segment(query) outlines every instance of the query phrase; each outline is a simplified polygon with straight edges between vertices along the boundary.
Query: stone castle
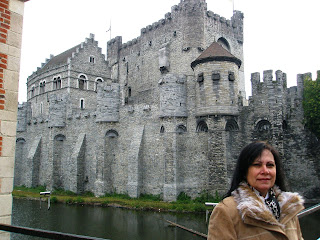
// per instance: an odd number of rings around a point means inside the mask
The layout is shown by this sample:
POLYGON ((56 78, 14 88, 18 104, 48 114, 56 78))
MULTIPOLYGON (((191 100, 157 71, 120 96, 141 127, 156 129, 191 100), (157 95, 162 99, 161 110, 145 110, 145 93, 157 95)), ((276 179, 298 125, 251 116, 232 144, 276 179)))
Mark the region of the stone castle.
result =
POLYGON ((99 196, 113 192, 124 193, 136 198, 143 193, 159 195, 166 201, 173 201, 183 191, 194 198, 204 191, 214 194, 223 194, 228 188, 238 154, 244 146, 254 140, 267 140, 278 149, 282 156, 287 177, 291 190, 301 192, 306 198, 314 198, 320 194, 320 149, 318 141, 303 125, 303 111, 302 106, 304 74, 298 74, 296 87, 287 88, 286 74, 280 71, 265 71, 261 80, 259 72, 251 74, 252 96, 247 101, 245 90, 243 48, 243 14, 236 10, 230 20, 209 11, 205 0, 181 0, 164 18, 142 29, 140 36, 124 44, 119 36, 107 42, 107 55, 102 54, 93 34, 82 43, 56 56, 51 56, 27 80, 28 101, 19 105, 16 146, 15 185, 37 186, 44 185, 49 189, 60 188, 78 193, 90 191, 99 196))

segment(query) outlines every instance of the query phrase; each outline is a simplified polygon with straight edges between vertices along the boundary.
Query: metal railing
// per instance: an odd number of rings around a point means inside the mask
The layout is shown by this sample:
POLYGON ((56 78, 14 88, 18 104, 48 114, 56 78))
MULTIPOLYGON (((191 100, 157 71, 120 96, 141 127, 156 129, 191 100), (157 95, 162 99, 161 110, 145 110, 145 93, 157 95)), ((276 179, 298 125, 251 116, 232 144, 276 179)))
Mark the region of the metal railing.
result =
POLYGON ((70 234, 58 232, 31 228, 2 224, 0 224, 0 230, 9 232, 32 236, 46 238, 46 239, 65 240, 111 240, 109 239, 97 238, 93 237, 70 234))
POLYGON ((320 203, 315 205, 314 205, 304 210, 297 214, 299 215, 296 215, 300 218, 308 215, 318 210, 320 210, 320 203))

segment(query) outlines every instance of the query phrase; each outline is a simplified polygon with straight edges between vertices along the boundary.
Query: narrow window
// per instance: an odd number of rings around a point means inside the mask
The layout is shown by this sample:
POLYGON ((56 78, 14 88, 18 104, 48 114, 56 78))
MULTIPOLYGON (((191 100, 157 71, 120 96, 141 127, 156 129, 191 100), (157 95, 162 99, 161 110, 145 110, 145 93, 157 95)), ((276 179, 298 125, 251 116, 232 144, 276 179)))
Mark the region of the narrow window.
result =
POLYGON ((56 89, 61 89, 61 77, 58 77, 56 81, 56 89))
POLYGON ((89 61, 91 63, 95 63, 95 58, 92 56, 90 56, 89 61))
POLYGON ((85 107, 84 99, 80 99, 80 109, 84 109, 85 107))
POLYGON ((31 97, 34 97, 34 86, 32 86, 31 91, 31 97))
POLYGON ((57 89, 57 80, 56 76, 53 80, 53 88, 54 90, 57 89))
POLYGON ((131 97, 131 87, 128 87, 128 97, 131 97))
POLYGON ((40 113, 42 116, 43 112, 43 103, 41 101, 40 106, 40 113))

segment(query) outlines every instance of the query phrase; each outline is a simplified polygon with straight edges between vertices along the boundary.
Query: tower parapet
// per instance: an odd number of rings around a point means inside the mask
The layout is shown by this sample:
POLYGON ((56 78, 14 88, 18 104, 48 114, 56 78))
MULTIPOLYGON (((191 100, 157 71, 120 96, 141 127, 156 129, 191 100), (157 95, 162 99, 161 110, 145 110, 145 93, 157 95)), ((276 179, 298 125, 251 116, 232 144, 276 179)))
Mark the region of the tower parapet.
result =
POLYGON ((232 18, 231 17, 232 26, 234 33, 238 42, 242 44, 243 42, 243 20, 244 16, 242 12, 238 11, 234 11, 232 18))
POLYGON ((267 94, 266 96, 272 95, 273 94, 269 91, 276 91, 273 89, 277 88, 277 91, 282 93, 286 90, 287 84, 287 75, 280 70, 275 71, 276 80, 274 82, 273 77, 273 70, 266 70, 264 71, 263 72, 263 82, 260 81, 260 73, 256 72, 251 74, 252 92, 252 96, 254 96, 258 95, 262 93, 267 94))

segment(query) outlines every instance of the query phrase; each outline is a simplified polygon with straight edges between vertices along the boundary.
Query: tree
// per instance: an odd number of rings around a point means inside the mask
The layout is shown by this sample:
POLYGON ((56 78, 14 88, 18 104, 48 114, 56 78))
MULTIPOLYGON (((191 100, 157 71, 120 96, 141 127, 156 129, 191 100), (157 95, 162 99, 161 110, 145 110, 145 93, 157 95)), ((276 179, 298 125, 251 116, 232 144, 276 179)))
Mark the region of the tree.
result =
POLYGON ((307 128, 311 131, 319 138, 320 138, 320 74, 318 74, 318 78, 314 81, 309 77, 306 77, 304 80, 303 103, 304 115, 304 120, 307 128))

